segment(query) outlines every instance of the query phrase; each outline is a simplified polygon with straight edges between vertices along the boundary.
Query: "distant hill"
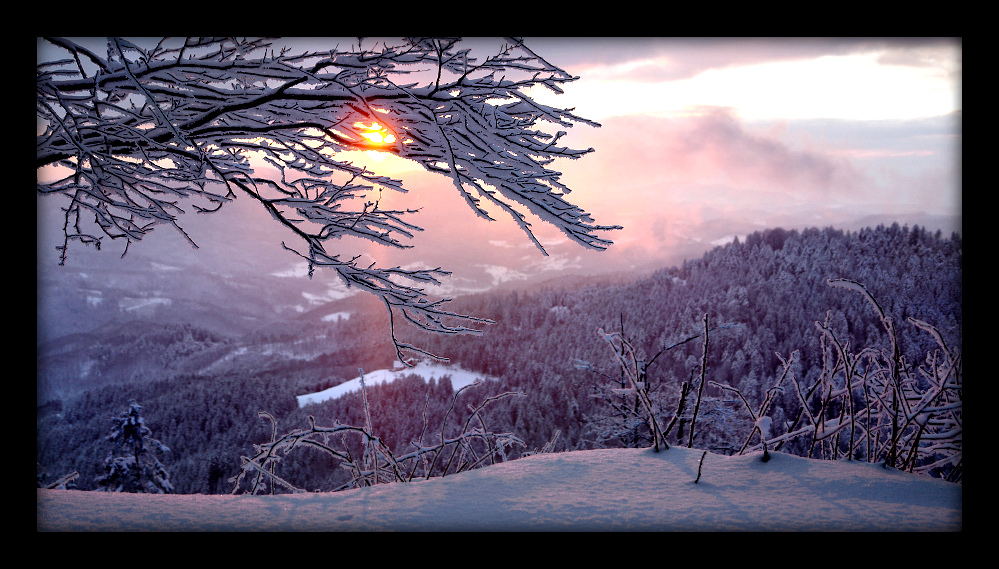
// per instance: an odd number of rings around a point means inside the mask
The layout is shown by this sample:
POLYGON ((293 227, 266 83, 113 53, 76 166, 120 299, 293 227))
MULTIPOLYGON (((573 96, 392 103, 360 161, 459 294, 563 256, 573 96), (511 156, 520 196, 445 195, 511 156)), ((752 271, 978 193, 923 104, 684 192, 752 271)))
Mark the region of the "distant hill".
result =
MULTIPOLYGON (((824 321, 854 348, 885 345, 883 329, 864 298, 827 286, 827 278, 848 278, 865 284, 899 326, 905 361, 917 365, 934 346, 933 339, 905 322, 910 315, 937 326, 950 346, 963 345, 962 238, 894 224, 851 231, 830 228, 797 230, 773 229, 742 236, 697 258, 634 280, 549 283, 545 286, 459 296, 449 308, 496 321, 479 335, 435 336, 400 325, 399 338, 447 357, 460 368, 497 378, 463 394, 470 403, 507 390, 524 393, 493 406, 486 417, 491 430, 515 432, 534 450, 557 438, 557 449, 599 448, 592 423, 604 404, 595 391, 608 380, 577 365, 582 360, 609 378, 617 373, 609 350, 596 331, 624 331, 644 358, 699 332, 705 312, 713 325, 732 325, 711 335, 706 379, 738 386, 757 405, 780 369, 780 359, 798 351, 794 372, 806 381, 822 370, 816 321, 824 321)), ((226 492, 213 470, 231 476, 241 454, 271 435, 271 427, 255 414, 266 410, 279 419, 278 429, 300 428, 310 414, 321 424, 362 422, 359 393, 348 394, 322 405, 300 410, 295 396, 329 389, 357 377, 357 370, 388 369, 396 357, 388 341, 385 311, 362 296, 328 301, 266 325, 224 335, 211 326, 153 321, 131 324, 115 322, 39 345, 38 466, 53 476, 79 470, 83 488, 103 459, 102 441, 108 418, 131 398, 140 401, 155 435, 178 454, 171 459, 177 487, 186 492, 226 492), (350 318, 324 322, 324 315, 350 311, 350 318)), ((379 429, 403 450, 423 426, 418 410, 429 401, 432 412, 443 416, 453 394, 451 386, 414 378, 373 387, 368 393, 379 429)), ((751 426, 740 402, 725 403, 721 394, 709 387, 713 403, 699 422, 703 448, 725 455, 744 440, 751 426)), ((675 409, 680 382, 690 380, 701 359, 700 339, 667 351, 650 369, 649 380, 661 391, 667 415, 675 409)), ((323 464, 303 457, 285 464, 307 486, 332 484, 323 464)), ((105 299, 126 290, 108 283, 95 288, 76 286, 72 301, 88 307, 84 290, 101 290, 105 299)), ((242 286, 232 281, 212 292, 238 305, 242 286)), ((773 424, 794 411, 794 394, 783 392, 773 424)))

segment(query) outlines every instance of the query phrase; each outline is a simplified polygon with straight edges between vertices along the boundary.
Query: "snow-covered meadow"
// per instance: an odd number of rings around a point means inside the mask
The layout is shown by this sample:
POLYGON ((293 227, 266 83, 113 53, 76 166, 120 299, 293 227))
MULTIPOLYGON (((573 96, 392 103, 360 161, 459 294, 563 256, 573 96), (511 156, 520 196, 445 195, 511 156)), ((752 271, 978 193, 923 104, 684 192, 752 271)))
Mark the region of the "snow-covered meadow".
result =
POLYGON ((219 531, 280 530, 313 531, 615 531, 638 530, 687 531, 962 531, 962 485, 860 462, 812 460, 776 452, 764 464, 759 453, 728 457, 679 446, 655 454, 651 449, 603 449, 532 455, 521 459, 425 481, 386 484, 338 492, 273 495, 149 495, 38 489, 37 494, 37 531, 105 531, 126 530, 219 531))
MULTIPOLYGON (((366 386, 378 385, 396 380, 411 375, 416 375, 428 382, 432 379, 440 379, 444 377, 449 377, 452 388, 456 391, 479 380, 493 379, 486 375, 465 370, 457 365, 448 365, 435 362, 422 361, 410 367, 404 367, 399 361, 393 369, 384 369, 364 373, 363 378, 366 386)), ((328 400, 337 398, 351 392, 360 391, 362 375, 355 378, 319 392, 296 396, 299 408, 312 404, 318 404, 328 400)))

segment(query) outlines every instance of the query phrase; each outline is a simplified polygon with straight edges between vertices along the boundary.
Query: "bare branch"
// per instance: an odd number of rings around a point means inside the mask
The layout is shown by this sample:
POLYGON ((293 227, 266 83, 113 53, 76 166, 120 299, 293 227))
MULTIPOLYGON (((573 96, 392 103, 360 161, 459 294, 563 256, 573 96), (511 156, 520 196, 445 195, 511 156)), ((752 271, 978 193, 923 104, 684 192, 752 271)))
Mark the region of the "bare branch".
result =
MULTIPOLYGON (((586 248, 604 249, 612 242, 597 234, 621 227, 595 224, 588 213, 563 199, 570 189, 560 182, 561 173, 548 167, 558 158, 575 159, 592 151, 556 146, 564 131, 552 135, 539 129, 543 122, 568 127, 578 122, 598 126, 569 112, 537 103, 524 93, 538 84, 559 92, 561 84, 577 79, 538 56, 516 38, 480 63, 454 39, 406 39, 401 45, 298 53, 276 49, 265 39, 203 38, 158 41, 149 48, 123 38, 109 38, 107 60, 68 39, 50 38, 49 43, 68 52, 72 58, 39 64, 36 82, 36 117, 45 130, 36 137, 36 169, 58 173, 53 182, 40 175, 37 192, 69 198, 61 254, 64 261, 71 241, 100 245, 101 235, 132 244, 163 223, 176 228, 196 247, 181 227, 182 200, 202 214, 215 211, 240 193, 258 202, 299 244, 294 250, 314 267, 330 267, 349 287, 355 285, 383 299, 389 311, 422 328, 445 333, 478 333, 474 328, 444 324, 444 318, 487 323, 443 310, 419 287, 449 273, 438 269, 412 271, 357 266, 357 256, 341 258, 327 250, 327 244, 348 235, 400 249, 420 228, 406 220, 417 210, 390 210, 379 207, 382 190, 406 192, 401 181, 374 174, 335 157, 346 150, 377 150, 417 162, 428 171, 446 175, 475 214, 490 218, 482 204, 491 204, 510 215, 542 253, 546 254, 527 220, 529 215, 551 223, 572 240, 586 248), (398 80, 432 70, 437 79, 422 86, 398 80), (380 141, 368 140, 372 122, 386 134, 380 141), (94 232, 79 226, 92 215, 94 232), (96 65, 96 73, 86 73, 84 62, 96 65), (264 166, 276 168, 276 174, 265 173, 264 166), (400 277, 412 287, 391 279, 400 277)), ((419 350, 395 341, 397 350, 419 350)))

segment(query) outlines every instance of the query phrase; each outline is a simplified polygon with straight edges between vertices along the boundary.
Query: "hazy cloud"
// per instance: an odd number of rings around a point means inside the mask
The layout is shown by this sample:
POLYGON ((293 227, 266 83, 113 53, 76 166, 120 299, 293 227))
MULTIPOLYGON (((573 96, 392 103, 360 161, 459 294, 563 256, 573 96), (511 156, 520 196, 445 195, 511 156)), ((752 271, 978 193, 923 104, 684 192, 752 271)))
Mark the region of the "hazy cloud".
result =
MULTIPOLYGON (((650 116, 638 103, 659 101, 651 83, 687 79, 711 70, 779 61, 811 60, 827 55, 874 54, 881 64, 923 68, 960 78, 960 44, 952 40, 837 39, 527 38, 527 44, 543 57, 584 79, 567 87, 566 101, 554 100, 555 106, 576 106, 578 115, 599 120, 603 127, 576 126, 563 141, 570 146, 597 150, 579 160, 554 164, 572 191, 568 199, 592 214, 597 224, 622 224, 625 229, 604 234, 616 243, 606 252, 584 251, 547 224, 531 217, 532 228, 551 256, 543 256, 504 211, 495 211, 496 222, 485 222, 469 209, 448 178, 387 160, 368 167, 404 179, 409 194, 385 193, 382 207, 421 210, 407 219, 424 228, 409 243, 416 248, 397 250, 366 242, 343 242, 338 252, 346 256, 362 254, 384 267, 407 265, 418 259, 422 268, 441 267, 455 272, 442 287, 469 289, 523 280, 557 270, 616 271, 624 268, 672 263, 700 255, 711 243, 769 227, 840 226, 863 215, 895 216, 908 211, 960 213, 960 161, 961 113, 911 120, 791 119, 748 121, 717 101, 698 98, 672 116, 650 116), (592 79, 600 87, 593 98, 570 99, 572 88, 592 79), (631 113, 618 116, 590 115, 603 101, 631 113)), ((194 261, 214 266, 266 264, 265 274, 286 270, 300 260, 279 246, 289 235, 252 201, 241 199, 210 216, 186 216, 180 221, 203 247, 194 261)), ((161 227, 135 251, 165 261, 174 259, 156 252, 170 244, 190 258, 190 247, 168 227, 161 227)), ((472 39, 481 56, 489 55, 499 42, 472 39)), ((56 238, 61 225, 60 212, 54 209, 50 217, 56 238)), ((55 263, 55 238, 44 247, 55 263)), ((119 262, 113 250, 103 259, 119 262)), ((788 95, 774 88, 774 97, 788 95)))
MULTIPOLYGON (((848 159, 792 146, 779 138, 748 128, 723 109, 716 109, 703 115, 677 118, 623 116, 609 119, 600 130, 585 142, 593 142, 597 152, 578 162, 565 174, 575 187, 587 187, 602 194, 609 188, 620 188, 628 203, 640 208, 647 208, 643 195, 634 195, 631 190, 645 186, 677 189, 690 186, 723 185, 747 191, 761 190, 790 192, 815 197, 854 191, 865 182, 864 174, 856 169, 848 159)), ((606 207, 622 200, 604 200, 601 207, 606 207)))
POLYGON ((827 155, 792 149, 780 141, 771 139, 749 132, 729 114, 723 111, 717 111, 688 121, 669 136, 666 166, 678 167, 688 174, 695 175, 702 179, 710 172, 729 182, 750 187, 773 187, 790 190, 827 192, 837 190, 853 190, 862 177, 846 160, 831 157, 827 155))
POLYGON ((654 82, 688 79, 708 70, 770 62, 810 59, 828 55, 845 55, 892 43, 888 40, 871 40, 844 38, 690 38, 631 37, 561 38, 527 38, 527 43, 538 54, 574 74, 586 74, 588 78, 600 75, 604 78, 625 77, 630 80, 654 82))
POLYGON ((927 67, 937 69, 956 79, 960 77, 962 65, 962 44, 960 38, 902 38, 893 40, 878 42, 872 42, 871 46, 883 50, 877 62, 887 65, 899 65, 915 67, 927 67))

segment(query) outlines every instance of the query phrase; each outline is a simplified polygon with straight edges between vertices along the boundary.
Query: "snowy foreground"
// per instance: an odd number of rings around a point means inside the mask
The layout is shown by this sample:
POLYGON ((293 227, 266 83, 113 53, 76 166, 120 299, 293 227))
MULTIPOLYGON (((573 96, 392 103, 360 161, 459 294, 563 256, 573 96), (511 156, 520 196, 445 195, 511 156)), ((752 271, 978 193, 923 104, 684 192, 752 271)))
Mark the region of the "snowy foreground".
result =
POLYGON ((675 447, 656 454, 650 449, 611 449, 542 454, 428 481, 388 484, 333 493, 261 496, 116 494, 67 490, 37 490, 37 530, 50 531, 167 530, 196 531, 282 530, 357 531, 384 530, 438 531, 451 530, 602 530, 825 530, 962 531, 962 486, 859 462, 811 460, 774 452, 769 463, 760 462, 761 453, 729 457, 707 453, 699 482, 695 484, 702 451, 675 447))

